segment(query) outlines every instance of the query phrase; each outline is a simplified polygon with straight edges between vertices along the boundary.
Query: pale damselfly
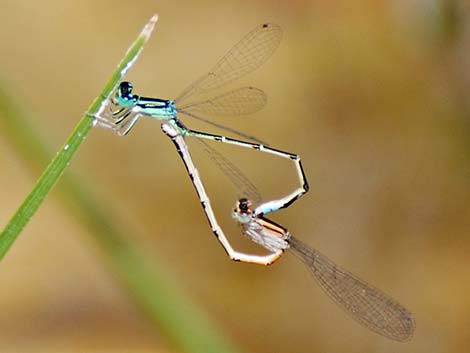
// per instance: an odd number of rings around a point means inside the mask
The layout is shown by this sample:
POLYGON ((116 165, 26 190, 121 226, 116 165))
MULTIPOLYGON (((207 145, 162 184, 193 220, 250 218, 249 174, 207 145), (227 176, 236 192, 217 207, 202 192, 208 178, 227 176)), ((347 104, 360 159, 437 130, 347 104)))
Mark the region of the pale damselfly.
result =
MULTIPOLYGON (((218 115, 244 115, 256 112, 266 104, 267 99, 265 92, 253 87, 245 87, 236 89, 224 94, 198 100, 197 98, 240 78, 255 70, 271 57, 281 41, 282 33, 280 26, 269 23, 265 23, 256 27, 246 35, 220 59, 213 69, 190 85, 174 100, 144 97, 134 94, 132 84, 128 82, 121 82, 114 96, 95 116, 98 125, 113 129, 118 135, 126 135, 141 117, 148 117, 164 121, 172 125, 179 135, 196 137, 201 143, 205 140, 219 142, 260 151, 293 161, 295 165, 300 184, 299 188, 282 200, 283 204, 271 204, 265 206, 277 209, 286 207, 308 191, 308 185, 302 168, 300 156, 270 147, 255 137, 211 121, 199 115, 199 113, 206 113, 218 115), (181 114, 199 120, 255 142, 244 141, 224 136, 194 130, 187 128, 177 116, 181 114)), ((210 154, 212 159, 222 161, 224 173, 239 179, 246 185, 251 185, 242 174, 209 146, 204 143, 204 149, 210 154)))
MULTIPOLYGON (((219 225, 212 209, 210 201, 198 172, 193 162, 184 138, 171 124, 163 123, 162 128, 163 132, 172 140, 185 166, 198 195, 203 208, 213 232, 232 260, 264 265, 269 265, 280 259, 286 250, 292 250, 293 254, 305 264, 319 285, 336 304, 344 310, 353 318, 368 329, 388 338, 399 341, 407 341, 412 337, 415 327, 415 323, 412 313, 396 301, 340 267, 323 255, 294 237, 286 228, 266 218, 266 214, 279 210, 286 200, 282 199, 266 202, 252 209, 250 200, 243 198, 238 201, 232 215, 241 227, 244 235, 254 242, 267 249, 269 253, 265 255, 246 254, 233 249, 219 225)), ((296 198, 292 198, 290 203, 296 198)))
POLYGON ((412 313, 393 299, 337 265, 327 257, 296 238, 284 227, 266 218, 263 205, 252 209, 250 200, 243 198, 238 201, 232 215, 235 220, 240 224, 243 230, 243 234, 251 240, 267 249, 272 254, 274 261, 279 259, 283 254, 285 250, 289 250, 305 264, 317 282, 324 291, 337 305, 343 309, 354 319, 369 329, 388 338, 399 341, 407 341, 412 337, 415 327, 415 323, 412 313))

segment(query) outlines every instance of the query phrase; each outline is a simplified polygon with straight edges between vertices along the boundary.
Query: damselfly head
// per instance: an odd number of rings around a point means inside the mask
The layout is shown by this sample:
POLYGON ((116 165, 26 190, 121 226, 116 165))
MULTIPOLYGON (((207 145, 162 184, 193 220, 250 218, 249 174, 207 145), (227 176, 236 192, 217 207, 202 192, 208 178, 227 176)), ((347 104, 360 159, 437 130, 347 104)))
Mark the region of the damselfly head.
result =
POLYGON ((126 107, 133 105, 137 100, 137 96, 136 96, 132 94, 133 89, 133 85, 130 82, 124 81, 120 83, 120 84, 116 94, 116 98, 119 105, 126 107))
POLYGON ((245 198, 240 198, 237 203, 237 207, 241 213, 252 213, 251 206, 251 202, 249 199, 245 198))
POLYGON ((238 222, 242 224, 250 222, 252 218, 253 212, 251 209, 251 201, 245 198, 242 198, 237 201, 235 208, 232 213, 232 217, 238 222))

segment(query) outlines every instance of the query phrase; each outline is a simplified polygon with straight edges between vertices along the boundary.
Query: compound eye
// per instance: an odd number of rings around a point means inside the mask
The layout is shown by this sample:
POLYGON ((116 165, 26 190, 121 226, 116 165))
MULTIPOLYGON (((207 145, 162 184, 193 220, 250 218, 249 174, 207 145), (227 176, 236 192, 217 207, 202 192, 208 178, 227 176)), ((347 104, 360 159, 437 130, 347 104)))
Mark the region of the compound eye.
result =
POLYGON ((136 96, 132 95, 133 85, 129 82, 124 81, 120 83, 119 87, 115 95, 115 98, 118 104, 122 105, 124 107, 129 107, 133 105, 136 101, 136 96))
POLYGON ((248 211, 250 206, 251 206, 251 202, 247 199, 245 198, 243 198, 239 200, 238 205, 239 203, 239 208, 242 212, 246 212, 248 211))
POLYGON ((123 83, 122 81, 119 87, 119 91, 120 95, 123 99, 127 99, 131 100, 133 97, 132 95, 133 85, 129 82, 124 81, 123 83))

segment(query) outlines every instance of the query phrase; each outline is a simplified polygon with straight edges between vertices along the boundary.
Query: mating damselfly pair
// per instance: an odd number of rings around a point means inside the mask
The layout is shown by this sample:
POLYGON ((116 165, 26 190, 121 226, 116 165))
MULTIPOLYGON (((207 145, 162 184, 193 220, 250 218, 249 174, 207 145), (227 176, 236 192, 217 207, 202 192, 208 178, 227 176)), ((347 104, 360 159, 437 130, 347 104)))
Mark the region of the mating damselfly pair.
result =
POLYGON ((113 129, 119 135, 127 135, 142 116, 162 120, 162 130, 173 142, 185 166, 198 195, 211 228, 216 237, 232 260, 265 265, 269 265, 280 259, 286 250, 291 250, 307 267, 320 286, 341 308, 366 327, 386 337, 400 341, 408 340, 413 335, 415 324, 412 314, 397 302, 338 266, 323 255, 292 236, 286 228, 266 218, 268 214, 289 206, 308 191, 308 184, 298 155, 270 147, 253 136, 235 130, 209 120, 199 114, 226 115, 240 115, 254 113, 266 104, 266 96, 263 91, 252 87, 245 87, 208 98, 199 98, 257 69, 274 53, 280 42, 282 35, 280 27, 274 24, 263 24, 252 30, 240 41, 205 75, 190 85, 178 98, 171 100, 144 97, 134 94, 132 84, 123 81, 108 102, 96 117, 98 125, 113 129), (242 195, 232 212, 233 218, 240 226, 244 235, 269 251, 266 255, 248 254, 234 250, 216 219, 210 200, 198 171, 193 162, 185 140, 185 136, 191 136, 202 142, 214 161, 234 182, 242 195), (245 177, 241 171, 211 147, 205 141, 219 142, 267 153, 292 160, 296 169, 300 185, 291 193, 278 199, 262 202, 255 186, 245 177), (179 119, 180 114, 191 117, 238 135, 240 139, 193 130, 187 127, 179 119), (256 201, 256 207, 251 206, 256 201))

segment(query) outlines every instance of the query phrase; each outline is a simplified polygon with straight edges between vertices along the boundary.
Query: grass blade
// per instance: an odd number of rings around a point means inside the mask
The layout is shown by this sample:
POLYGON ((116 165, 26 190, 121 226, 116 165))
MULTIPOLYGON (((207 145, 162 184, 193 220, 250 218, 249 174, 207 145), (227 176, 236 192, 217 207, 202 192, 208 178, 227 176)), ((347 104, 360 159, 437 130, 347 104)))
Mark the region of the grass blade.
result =
MULTIPOLYGON (((0 259, 1 261, 23 229, 40 206, 46 196, 60 177, 76 152, 85 139, 94 124, 94 118, 86 113, 85 113, 66 142, 48 166, 37 182, 35 186, 6 226, 0 235, 0 259)), ((95 114, 122 78, 138 57, 144 45, 148 40, 158 18, 155 14, 150 20, 129 49, 100 94, 93 102, 87 111, 91 114, 95 114)))

